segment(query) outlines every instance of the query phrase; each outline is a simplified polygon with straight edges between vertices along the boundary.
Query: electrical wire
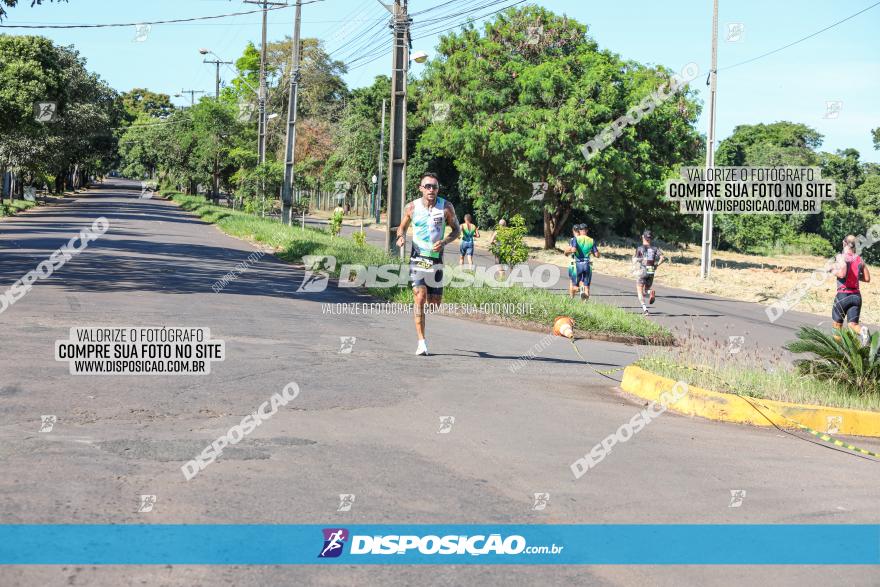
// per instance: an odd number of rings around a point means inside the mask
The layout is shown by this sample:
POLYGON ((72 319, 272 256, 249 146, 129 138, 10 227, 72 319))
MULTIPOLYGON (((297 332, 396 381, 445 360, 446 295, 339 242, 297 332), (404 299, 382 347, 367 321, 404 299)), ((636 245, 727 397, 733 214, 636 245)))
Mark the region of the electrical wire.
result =
MULTIPOLYGON (((25 29, 67 29, 100 28, 127 27, 141 25, 169 24, 182 23, 223 18, 260 13, 264 10, 260 9, 217 15, 153 21, 144 21, 125 23, 74 24, 66 25, 11 25, 1 24, 0 28, 25 29)), ((286 5, 284 6, 273 6, 267 7, 266 11, 281 10, 293 7, 295 5, 286 5)), ((326 1, 324 0, 307 0, 300 3, 303 5, 326 1)))
POLYGON ((818 35, 847 21, 867 11, 880 5, 880 2, 876 2, 860 11, 853 14, 826 27, 793 42, 753 58, 727 66, 719 68, 719 71, 728 70, 745 64, 750 63, 779 52, 818 35))

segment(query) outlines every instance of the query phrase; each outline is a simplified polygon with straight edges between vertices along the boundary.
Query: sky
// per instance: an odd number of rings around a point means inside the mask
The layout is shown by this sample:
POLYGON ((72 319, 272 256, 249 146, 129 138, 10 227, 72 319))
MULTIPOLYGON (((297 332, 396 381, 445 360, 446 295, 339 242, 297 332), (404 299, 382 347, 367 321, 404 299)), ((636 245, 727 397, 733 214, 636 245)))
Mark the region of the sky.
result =
MULTIPOLYGON (((880 126, 880 5, 805 41, 749 63, 736 65, 784 46, 871 6, 877 0, 807 0, 789 1, 721 0, 719 11, 718 78, 716 138, 723 140, 740 124, 768 123, 785 120, 807 124, 824 135, 823 151, 856 147, 864 161, 880 162, 880 151, 873 149, 869 130, 880 126)), ((216 20, 174 24, 155 24, 138 39, 136 27, 77 29, 10 29, 0 25, 2 34, 41 34, 62 45, 74 45, 87 61, 87 66, 120 92, 138 86, 173 95, 186 88, 214 92, 214 65, 204 64, 198 48, 207 48, 226 60, 235 61, 248 41, 260 44, 260 15, 256 13, 216 20)), ((679 72, 687 63, 697 63, 700 74, 691 84, 707 102, 706 78, 711 62, 712 0, 615 0, 542 0, 529 2, 585 23, 599 45, 629 59, 666 66, 679 72)), ((319 0, 302 7, 302 36, 322 38, 333 57, 354 62, 345 78, 351 88, 369 85, 376 75, 389 74, 391 67, 391 31, 386 27, 389 14, 377 0, 319 0)), ((20 25, 126 23, 215 15, 259 9, 239 0, 72 0, 31 7, 29 0, 21 0, 2 25, 20 25)), ((446 6, 418 14, 448 0, 410 0, 409 11, 413 19, 413 51, 425 50, 430 56, 437 44, 439 29, 456 28, 466 17, 445 14, 462 10, 446 6)), ((268 40, 292 36, 294 11, 290 7, 269 12, 268 40)), ((482 16, 516 1, 511 0, 474 13, 482 16)), ((706 107, 697 128, 706 133, 706 107)), ((220 76, 227 81, 236 74, 225 68, 220 76)), ((189 96, 173 99, 179 105, 189 104, 189 96)), ((413 63, 412 72, 419 76, 423 66, 413 63)), ((489 4, 484 0, 472 0, 466 6, 489 4)))

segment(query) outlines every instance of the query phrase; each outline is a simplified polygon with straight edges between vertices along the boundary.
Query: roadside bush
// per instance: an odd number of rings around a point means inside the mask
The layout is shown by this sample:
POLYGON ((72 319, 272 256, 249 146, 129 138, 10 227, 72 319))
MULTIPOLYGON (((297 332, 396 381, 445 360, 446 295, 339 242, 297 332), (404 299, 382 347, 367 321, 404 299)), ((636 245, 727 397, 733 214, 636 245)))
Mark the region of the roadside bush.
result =
POLYGON ((525 221, 521 215, 515 215, 511 220, 510 225, 506 227, 498 227, 496 241, 493 247, 493 251, 499 258, 501 264, 508 265, 514 265, 528 261, 529 250, 523 239, 528 232, 525 221))
POLYGON ((868 345, 863 346, 858 337, 852 330, 846 327, 838 331, 827 333, 813 327, 802 327, 797 334, 798 340, 789 343, 784 347, 794 354, 811 353, 812 357, 795 360, 794 364, 801 374, 819 379, 842 383, 854 394, 863 395, 880 392, 880 357, 877 352, 880 347, 880 333, 876 332, 871 335, 868 345))
POLYGON ((340 233, 343 220, 343 211, 339 208, 337 208, 329 220, 329 229, 331 236, 335 237, 340 233))

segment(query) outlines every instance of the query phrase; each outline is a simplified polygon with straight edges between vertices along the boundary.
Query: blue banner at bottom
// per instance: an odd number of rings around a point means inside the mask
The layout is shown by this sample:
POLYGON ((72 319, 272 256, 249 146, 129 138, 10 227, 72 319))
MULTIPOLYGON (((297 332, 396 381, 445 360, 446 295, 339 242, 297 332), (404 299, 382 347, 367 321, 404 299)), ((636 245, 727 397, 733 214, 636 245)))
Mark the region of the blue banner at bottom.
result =
POLYGON ((811 564, 880 565, 880 525, 475 525, 10 525, 0 525, 0 564, 34 565, 41 564, 99 565, 104 564, 221 564, 252 565, 303 564, 655 564, 772 564, 795 565, 811 564))

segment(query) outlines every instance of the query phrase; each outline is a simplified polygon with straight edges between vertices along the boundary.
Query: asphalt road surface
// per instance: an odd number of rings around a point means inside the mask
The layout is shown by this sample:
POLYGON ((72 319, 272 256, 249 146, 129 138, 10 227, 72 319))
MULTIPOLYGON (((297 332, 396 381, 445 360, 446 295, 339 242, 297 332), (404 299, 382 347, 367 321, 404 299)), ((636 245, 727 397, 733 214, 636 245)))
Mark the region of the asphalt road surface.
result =
MULTIPOLYGON (((43 208, 0 222, 0 284, 5 289, 100 215, 110 219, 109 231, 0 315, 4 343, 0 355, 0 514, 5 523, 243 523, 340 525, 358 523, 877 523, 880 511, 880 463, 791 434, 664 414, 577 481, 568 466, 632 416, 641 406, 579 362, 566 340, 557 339, 519 370, 511 367, 545 335, 446 317, 429 317, 428 334, 433 357, 414 357, 415 335, 410 316, 329 314, 321 304, 365 301, 357 292, 333 289, 314 294, 295 293, 304 273, 267 255, 216 294, 211 286, 255 250, 165 201, 141 199, 134 183, 117 182, 56 207, 43 208), (213 338, 225 340, 227 358, 202 376, 69 375, 67 363, 54 360, 54 341, 67 338, 71 326, 158 326, 209 327, 213 338), (179 467, 292 380, 302 388, 296 399, 189 482, 179 467), (137 513, 138 495, 157 496, 151 512, 137 513), (357 495, 350 512, 338 512, 339 494, 357 495), (535 492, 551 494, 547 509, 532 510, 535 492), (729 508, 731 489, 748 491, 741 507, 729 508), (42 414, 58 416, 51 432, 39 432, 42 414), (340 353, 340 337, 357 337, 350 354, 340 353), (439 435, 440 417, 455 416, 451 431, 439 435)), ((878 585, 880 572, 877 567, 725 566, 481 566, 297 567, 275 566, 60 566, 2 567, 0 585, 415 585, 738 585, 757 582, 776 585, 878 585)), ((692 294, 684 301, 662 290, 658 309, 671 314, 700 313, 699 320, 753 324, 761 308, 692 294)), ((639 347, 582 340, 581 351, 601 368, 626 365, 637 357, 639 347)), ((877 452, 880 443, 862 439, 857 443, 877 452)))

